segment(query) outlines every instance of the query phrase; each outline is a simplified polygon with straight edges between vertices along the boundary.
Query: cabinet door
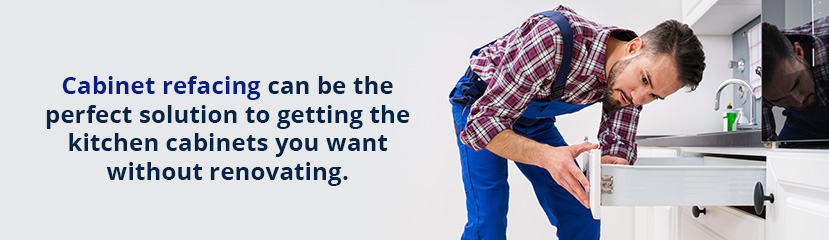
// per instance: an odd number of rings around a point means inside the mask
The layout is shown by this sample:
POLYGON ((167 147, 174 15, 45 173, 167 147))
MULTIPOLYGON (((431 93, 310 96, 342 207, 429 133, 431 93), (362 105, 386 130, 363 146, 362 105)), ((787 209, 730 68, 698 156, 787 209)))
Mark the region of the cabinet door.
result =
POLYGON ((682 10, 682 21, 687 24, 692 25, 698 21, 705 13, 717 3, 717 0, 684 0, 681 2, 682 10))
POLYGON ((768 181, 764 194, 774 194, 774 203, 765 202, 766 208, 766 234, 769 239, 810 239, 825 238, 827 235, 826 231, 829 226, 829 181, 826 176, 829 169, 829 151, 823 150, 801 150, 795 151, 782 149, 768 153, 767 163, 768 167, 767 177, 768 181))
POLYGON ((682 22, 687 23, 694 31, 698 35, 730 35, 746 23, 760 15, 762 8, 761 0, 682 0, 682 22))

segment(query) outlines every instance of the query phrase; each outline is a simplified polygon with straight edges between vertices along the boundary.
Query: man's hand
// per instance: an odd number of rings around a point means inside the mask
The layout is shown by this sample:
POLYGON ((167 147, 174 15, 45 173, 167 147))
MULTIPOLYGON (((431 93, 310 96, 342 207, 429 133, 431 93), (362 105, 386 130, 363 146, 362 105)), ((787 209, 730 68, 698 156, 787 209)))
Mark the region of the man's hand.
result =
POLYGON ((555 181, 569 192, 587 208, 589 208, 588 198, 582 187, 590 192, 590 185, 587 179, 575 163, 574 159, 583 152, 588 150, 597 148, 598 145, 585 142, 580 145, 556 147, 540 143, 517 134, 509 129, 500 132, 490 140, 485 148, 497 155, 518 162, 538 166, 547 170, 555 181))
POLYGON ((557 147, 548 146, 548 150, 543 152, 540 166, 548 171, 557 183, 569 192, 587 208, 589 208, 589 199, 584 190, 590 191, 590 185, 588 180, 575 163, 574 160, 578 155, 585 151, 597 148, 599 145, 586 142, 578 145, 557 147))
POLYGON ((601 163, 604 164, 611 164, 628 165, 628 161, 626 159, 618 157, 619 156, 610 155, 606 155, 601 157, 601 163))

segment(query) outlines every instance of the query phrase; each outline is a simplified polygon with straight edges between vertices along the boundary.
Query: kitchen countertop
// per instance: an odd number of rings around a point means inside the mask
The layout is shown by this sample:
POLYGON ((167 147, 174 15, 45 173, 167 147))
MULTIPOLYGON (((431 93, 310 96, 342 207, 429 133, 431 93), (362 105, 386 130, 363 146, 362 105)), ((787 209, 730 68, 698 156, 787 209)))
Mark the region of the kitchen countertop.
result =
POLYGON ((761 140, 761 130, 739 130, 741 131, 722 132, 706 133, 694 135, 657 136, 645 136, 637 137, 637 145, 644 147, 706 147, 729 148, 765 148, 764 144, 761 140))
POLYGON ((765 157, 768 151, 772 150, 771 149, 759 147, 746 148, 744 147, 731 147, 727 148, 717 147, 681 147, 681 151, 684 155, 685 153, 710 154, 733 155, 750 156, 765 157))
MULTIPOLYGON (((669 151, 673 151, 674 154, 680 154, 681 156, 698 155, 717 155, 740 156, 748 156, 749 159, 757 159, 766 157, 768 152, 773 150, 769 148, 751 147, 750 148, 746 147, 677 147, 675 146, 667 147, 639 146, 639 149, 646 149, 653 153, 653 150, 663 149, 669 151)), ((639 157, 653 157, 647 154, 639 157)))

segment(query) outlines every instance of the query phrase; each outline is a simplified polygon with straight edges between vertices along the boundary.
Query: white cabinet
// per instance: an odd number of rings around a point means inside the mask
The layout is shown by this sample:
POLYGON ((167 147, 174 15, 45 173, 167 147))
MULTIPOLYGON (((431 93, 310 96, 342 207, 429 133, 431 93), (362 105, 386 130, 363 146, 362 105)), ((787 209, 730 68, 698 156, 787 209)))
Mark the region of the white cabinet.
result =
MULTIPOLYGON (((758 161, 741 162, 740 160, 729 161, 729 166, 743 165, 752 167, 758 163, 765 165, 765 172, 764 195, 774 194, 774 203, 765 202, 765 219, 727 206, 698 206, 705 209, 707 213, 696 218, 692 213, 692 206, 642 206, 620 207, 608 212, 614 217, 604 219, 602 224, 607 226, 622 223, 629 227, 633 222, 633 232, 607 231, 603 228, 602 236, 607 239, 827 239, 826 229, 829 225, 829 163, 829 150, 753 149, 703 148, 641 148, 639 155, 645 157, 672 157, 705 154, 756 156, 766 156, 766 162, 758 161), (614 235, 610 233, 624 233, 619 235, 614 235)), ((721 160, 709 158, 709 162, 721 160)))
MULTIPOLYGON (((693 232, 717 236, 728 235, 711 231, 715 227, 691 228, 687 226, 705 226, 694 219, 682 219, 679 206, 688 206, 686 215, 690 214, 690 205, 699 204, 724 205, 750 205, 754 184, 759 181, 765 182, 765 166, 764 162, 706 157, 698 157, 682 158, 678 157, 682 151, 676 148, 639 148, 640 159, 636 166, 610 165, 601 166, 601 175, 609 179, 599 179, 597 175, 591 175, 592 189, 604 191, 591 192, 591 202, 593 210, 599 212, 603 219, 602 236, 613 236, 606 239, 678 239, 679 236, 688 237, 682 239, 695 239, 693 232), (631 221, 634 228, 633 234, 609 227, 619 224, 629 225, 631 221), (605 209, 614 209, 610 218, 605 218, 605 209), (681 233, 682 225, 687 225, 681 233), (722 184, 722 182, 731 182, 731 184, 722 184), (601 207, 596 200, 601 201, 601 207), (619 211, 626 208, 631 210, 619 211)), ((708 220, 721 219, 730 208, 722 207, 728 210, 714 210, 714 216, 708 220)), ((762 234, 762 220, 754 219, 754 227, 761 227, 753 232, 762 234)), ((595 161, 589 168, 599 169, 595 161)), ((757 239, 755 234, 748 239, 757 239)), ((742 216, 752 216, 743 212, 742 216)), ((727 218, 726 222, 734 222, 727 218)))
POLYGON ((765 195, 774 194, 774 203, 766 202, 766 236, 770 239, 810 239, 827 238, 826 232, 829 227, 829 178, 826 177, 829 170, 829 150, 795 150, 779 149, 768 153, 767 160, 768 168, 767 175, 768 183, 765 190, 765 195))
POLYGON ((591 209, 597 219, 600 214, 600 206, 685 206, 700 205, 723 206, 749 206, 753 204, 752 200, 754 187, 757 182, 765 183, 766 174, 765 163, 761 161, 745 161, 736 159, 716 158, 696 156, 692 157, 639 157, 635 165, 600 164, 600 151, 591 149, 588 165, 588 177, 593 191, 589 192, 591 209))
POLYGON ((761 4, 760 0, 682 0, 682 22, 687 23, 694 31, 698 35, 730 35, 745 24, 761 14, 761 4))
MULTIPOLYGON (((675 239, 676 227, 675 207, 666 206, 601 206, 602 220, 601 233, 602 239, 623 240, 654 240, 675 239)), ((637 155, 644 158, 661 157, 679 157, 679 148, 657 147, 639 147, 637 155)))
POLYGON ((766 165, 761 161, 750 161, 734 159, 703 157, 672 157, 650 158, 640 157, 634 165, 618 165, 602 164, 599 171, 601 178, 590 179, 593 188, 601 191, 600 201, 602 206, 684 206, 701 205, 724 206, 749 206, 753 204, 754 187, 757 182, 766 183, 766 165))
POLYGON ((764 239, 764 223, 763 219, 730 207, 706 206, 700 206, 698 207, 706 212, 696 217, 692 214, 692 207, 686 206, 679 206, 679 219, 678 235, 680 240, 711 239, 730 239, 737 240, 744 239, 749 240, 764 239))

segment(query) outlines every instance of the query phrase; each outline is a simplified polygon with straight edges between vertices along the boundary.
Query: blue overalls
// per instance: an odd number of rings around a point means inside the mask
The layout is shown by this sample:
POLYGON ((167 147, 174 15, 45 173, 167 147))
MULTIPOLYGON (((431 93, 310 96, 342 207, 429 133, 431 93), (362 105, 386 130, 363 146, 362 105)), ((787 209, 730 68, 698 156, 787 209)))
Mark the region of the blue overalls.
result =
POLYGON ((803 113, 786 109, 782 112, 786 117, 785 125, 781 130, 778 136, 780 140, 804 140, 829 139, 829 129, 826 128, 829 126, 829 107, 820 107, 817 111, 810 113, 803 113))
MULTIPOLYGON (((479 79, 469 68, 466 74, 460 79, 450 95, 457 141, 460 153, 468 219, 461 239, 506 239, 506 233, 509 187, 507 181, 507 159, 500 157, 485 149, 477 151, 461 142, 458 136, 465 127, 471 106, 486 89, 486 82, 479 79)), ((514 162, 531 183, 540 204, 551 224, 557 227, 557 235, 559 239, 599 239, 600 222, 593 219, 590 211, 565 189, 556 183, 547 170, 536 166, 514 162)), ((555 117, 579 111, 588 105, 566 103, 559 100, 551 101, 532 100, 520 118, 513 126, 513 131, 520 135, 551 146, 563 146, 567 145, 555 125, 555 117)), ((563 87, 569 72, 572 55, 572 34, 569 24, 564 16, 557 12, 547 11, 542 14, 556 22, 564 38, 564 60, 557 75, 554 86, 554 98, 560 98, 563 94, 563 87)), ((473 57, 481 49, 473 51, 473 57)))

